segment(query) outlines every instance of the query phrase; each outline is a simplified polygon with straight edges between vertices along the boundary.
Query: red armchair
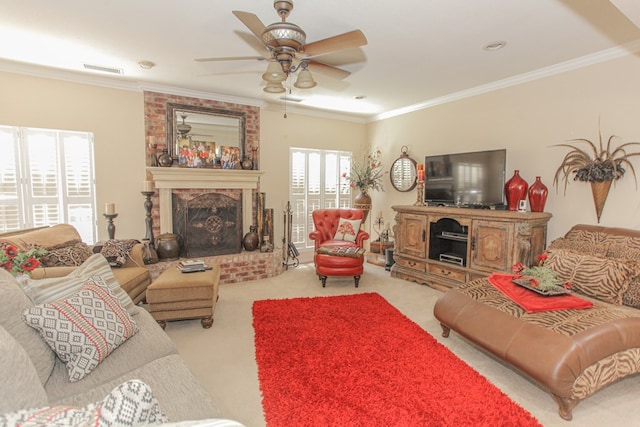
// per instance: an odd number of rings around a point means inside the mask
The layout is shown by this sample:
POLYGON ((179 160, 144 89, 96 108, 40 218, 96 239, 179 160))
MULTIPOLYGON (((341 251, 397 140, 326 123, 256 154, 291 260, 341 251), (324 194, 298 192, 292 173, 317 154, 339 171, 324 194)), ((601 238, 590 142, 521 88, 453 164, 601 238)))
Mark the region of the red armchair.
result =
POLYGON ((357 230, 354 242, 346 240, 335 239, 340 219, 351 220, 363 220, 363 211, 359 209, 327 209, 315 210, 312 214, 315 230, 309 234, 309 238, 315 241, 314 260, 317 273, 325 288, 327 276, 353 276, 357 288, 360 277, 363 272, 364 257, 361 255, 356 257, 348 256, 338 256, 325 253, 318 253, 319 248, 347 248, 351 247, 362 248, 365 240, 369 239, 369 234, 359 229, 357 230))

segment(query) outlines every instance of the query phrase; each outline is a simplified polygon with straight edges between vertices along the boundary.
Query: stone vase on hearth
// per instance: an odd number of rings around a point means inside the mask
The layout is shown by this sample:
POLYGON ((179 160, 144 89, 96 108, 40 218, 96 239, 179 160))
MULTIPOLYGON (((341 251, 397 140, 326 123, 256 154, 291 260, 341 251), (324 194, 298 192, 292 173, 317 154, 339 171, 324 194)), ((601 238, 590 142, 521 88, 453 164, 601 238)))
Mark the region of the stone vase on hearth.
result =
POLYGON ((179 235, 174 233, 164 233, 158 236, 156 245, 157 247, 157 254, 160 259, 165 261, 178 259, 180 255, 181 243, 179 235))
POLYGON ((242 242, 243 247, 247 251, 254 251, 259 248, 260 241, 259 236, 257 232, 257 226, 252 225, 249 232, 244 235, 242 242))

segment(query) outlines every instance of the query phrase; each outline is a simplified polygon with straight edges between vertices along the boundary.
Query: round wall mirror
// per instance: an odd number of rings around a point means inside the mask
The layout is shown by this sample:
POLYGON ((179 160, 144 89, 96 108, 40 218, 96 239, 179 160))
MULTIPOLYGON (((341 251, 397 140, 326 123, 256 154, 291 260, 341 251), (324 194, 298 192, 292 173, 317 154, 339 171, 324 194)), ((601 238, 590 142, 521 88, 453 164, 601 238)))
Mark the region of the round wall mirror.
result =
POLYGON ((417 172, 416 167, 416 162, 408 156, 407 152, 408 150, 406 146, 401 147, 401 156, 393 162, 390 171, 390 178, 392 186, 398 191, 405 192, 412 190, 416 185, 417 172))

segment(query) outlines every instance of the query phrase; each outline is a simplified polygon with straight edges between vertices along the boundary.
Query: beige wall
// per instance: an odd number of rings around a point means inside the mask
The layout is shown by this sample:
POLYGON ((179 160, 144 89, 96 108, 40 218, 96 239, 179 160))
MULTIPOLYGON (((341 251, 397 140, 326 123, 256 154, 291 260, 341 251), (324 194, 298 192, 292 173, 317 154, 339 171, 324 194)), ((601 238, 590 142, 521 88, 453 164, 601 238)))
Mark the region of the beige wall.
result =
MULTIPOLYGON (((421 164, 425 155, 502 148, 507 148, 507 180, 517 168, 530 185, 538 175, 550 190, 545 210, 553 214, 549 229, 549 240, 558 237, 576 223, 597 224, 596 216, 589 184, 571 181, 565 195, 552 186, 554 173, 567 150, 550 146, 574 138, 587 138, 597 143, 599 119, 604 137, 615 134, 627 141, 640 141, 640 60, 636 55, 567 72, 513 87, 418 111, 367 125, 367 138, 372 147, 380 147, 384 153, 386 170, 399 155, 401 145, 407 145, 411 156, 421 164)), ((640 193, 636 190, 633 175, 628 172, 611 190, 600 221, 600 225, 636 228, 640 226, 640 193)), ((392 219, 393 214, 390 206, 394 204, 413 204, 416 199, 415 191, 401 194, 392 188, 387 177, 384 193, 373 193, 373 212, 384 209, 385 219, 392 219)), ((640 174, 640 157, 632 158, 632 163, 640 174)))
POLYGON ((105 203, 114 202, 119 216, 115 221, 117 237, 144 238, 145 232, 143 198, 140 193, 145 175, 143 108, 142 92, 119 90, 0 72, 0 124, 8 125, 93 132, 95 142, 97 219, 98 239, 107 239, 106 220, 103 216, 105 203))
MULTIPOLYGON (((404 145, 408 145, 410 156, 420 162, 429 154, 507 148, 507 179, 516 168, 530 184, 538 174, 550 189, 546 210, 554 215, 550 223, 549 239, 557 237, 575 223, 596 224, 596 216, 588 184, 571 181, 565 197, 552 187, 553 175, 566 150, 549 146, 574 138, 598 139, 598 119, 605 137, 613 133, 628 140, 640 140, 639 100, 640 88, 640 59, 635 55, 575 70, 516 86, 365 125, 355 122, 313 117, 289 112, 287 120, 283 118, 283 111, 263 109, 261 113, 261 138, 260 169, 264 172, 260 190, 267 193, 267 207, 275 209, 277 244, 282 235, 282 210, 288 198, 288 150, 290 146, 350 150, 360 157, 367 146, 382 149, 385 173, 404 145)), ((145 233, 143 199, 139 192, 145 175, 143 93, 92 86, 0 72, 0 124, 87 131, 95 134, 99 239, 106 238, 106 222, 102 216, 105 202, 115 202, 119 213, 116 236, 143 238, 145 233)), ((635 228, 640 227, 640 197, 635 188, 632 174, 628 173, 611 191, 601 219, 601 225, 635 228)), ((387 221, 393 220, 392 204, 412 204, 416 198, 415 191, 401 194, 391 187, 389 179, 385 178, 385 192, 373 193, 373 213, 382 210, 387 221)), ((640 174, 640 158, 634 158, 633 163, 640 174)))
POLYGON ((260 126, 261 132, 260 147, 260 169, 264 174, 261 179, 261 191, 266 193, 267 208, 273 208, 275 216, 275 228, 274 235, 279 246, 284 233, 283 228, 283 211, 289 198, 289 147, 328 149, 351 151, 356 155, 361 155, 366 147, 365 128, 364 124, 347 121, 319 118, 288 112, 286 120, 283 116, 283 111, 262 109, 260 126))
MULTIPOLYGON (((105 203, 114 202, 119 215, 116 221, 116 237, 144 238, 145 232, 143 198, 140 193, 145 175, 144 117, 143 93, 66 82, 0 72, 0 91, 3 95, 0 104, 0 124, 94 132, 95 148, 99 239, 107 239, 106 222, 102 215, 105 203)), ((282 212, 288 198, 289 146, 349 150, 359 153, 366 147, 365 126, 361 123, 312 117, 289 112, 287 120, 283 118, 283 111, 261 110, 260 168, 263 173, 260 190, 267 193, 267 207, 275 209, 275 244, 280 244, 283 235, 282 212)))

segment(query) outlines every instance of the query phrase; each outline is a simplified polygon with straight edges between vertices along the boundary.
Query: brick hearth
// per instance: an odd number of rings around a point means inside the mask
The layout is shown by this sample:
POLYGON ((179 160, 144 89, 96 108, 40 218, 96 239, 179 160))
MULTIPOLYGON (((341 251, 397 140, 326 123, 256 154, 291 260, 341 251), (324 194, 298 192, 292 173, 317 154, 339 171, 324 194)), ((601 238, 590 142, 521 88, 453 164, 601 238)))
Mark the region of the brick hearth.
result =
MULTIPOLYGON (((225 284, 249 281, 267 278, 277 276, 283 272, 282 254, 280 250, 275 250, 274 252, 262 253, 258 251, 252 252, 243 252, 239 254, 233 254, 199 258, 210 264, 218 264, 221 268, 220 284, 225 284)), ((158 263, 146 266, 154 280, 167 268, 175 268, 177 261, 162 261, 158 263)))

